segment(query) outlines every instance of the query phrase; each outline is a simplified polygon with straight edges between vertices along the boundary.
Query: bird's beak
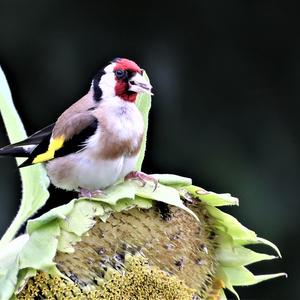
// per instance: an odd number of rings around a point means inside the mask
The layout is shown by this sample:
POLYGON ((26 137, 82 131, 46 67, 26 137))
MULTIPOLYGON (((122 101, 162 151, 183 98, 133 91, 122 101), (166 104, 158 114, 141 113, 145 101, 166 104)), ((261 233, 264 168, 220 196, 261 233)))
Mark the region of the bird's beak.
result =
POLYGON ((140 92, 145 93, 152 95, 154 94, 151 92, 152 86, 141 74, 137 73, 129 80, 129 89, 127 90, 132 91, 138 93, 140 92))

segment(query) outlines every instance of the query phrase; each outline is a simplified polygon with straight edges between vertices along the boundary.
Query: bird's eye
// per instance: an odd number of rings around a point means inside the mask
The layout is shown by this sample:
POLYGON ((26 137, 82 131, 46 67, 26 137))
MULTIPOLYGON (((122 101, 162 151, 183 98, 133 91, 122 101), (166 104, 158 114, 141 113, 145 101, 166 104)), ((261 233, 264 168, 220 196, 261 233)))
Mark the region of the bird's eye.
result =
POLYGON ((125 77, 126 75, 126 71, 122 70, 123 69, 119 69, 115 71, 115 74, 118 79, 121 79, 125 77))

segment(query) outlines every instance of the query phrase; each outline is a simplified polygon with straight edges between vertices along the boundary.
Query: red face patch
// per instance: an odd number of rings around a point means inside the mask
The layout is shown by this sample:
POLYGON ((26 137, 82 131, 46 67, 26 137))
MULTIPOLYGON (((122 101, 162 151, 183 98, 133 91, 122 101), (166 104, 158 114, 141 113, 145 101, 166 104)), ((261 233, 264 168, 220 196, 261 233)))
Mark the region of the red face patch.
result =
POLYGON ((133 72, 137 72, 141 73, 141 70, 139 66, 134 62, 130 60, 123 58, 121 58, 116 60, 116 65, 114 69, 114 71, 119 70, 117 69, 127 70, 133 72))
POLYGON ((142 71, 138 65, 134 62, 130 60, 124 58, 120 58, 115 61, 116 64, 114 68, 116 82, 115 91, 116 95, 126 101, 133 102, 136 100, 137 94, 138 93, 134 92, 128 90, 129 86, 128 81, 132 75, 133 74, 139 72, 137 73, 142 73, 142 71), (123 72, 123 77, 122 74, 122 70, 123 72))

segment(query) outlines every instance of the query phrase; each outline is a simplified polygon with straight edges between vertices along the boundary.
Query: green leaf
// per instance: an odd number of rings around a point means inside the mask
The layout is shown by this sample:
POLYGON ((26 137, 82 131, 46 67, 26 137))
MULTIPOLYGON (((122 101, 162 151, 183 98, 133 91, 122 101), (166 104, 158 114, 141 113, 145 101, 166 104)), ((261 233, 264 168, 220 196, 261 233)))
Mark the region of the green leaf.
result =
MULTIPOLYGON (((222 280, 224 284, 226 289, 227 289, 233 294, 234 294, 237 299, 240 300, 238 293, 235 290, 230 280, 225 272, 223 267, 221 266, 219 266, 216 273, 216 277, 222 280)), ((226 300, 226 297, 225 298, 226 300)))
POLYGON ((24 268, 26 269, 19 270, 18 277, 17 286, 16 284, 15 293, 16 294, 23 289, 22 288, 26 285, 26 284, 29 278, 32 277, 36 276, 37 272, 35 269, 29 268, 24 268))
MULTIPOLYGON (((44 205, 49 196, 48 190, 47 189, 49 185, 49 180, 44 169, 41 165, 35 165, 29 168, 24 168, 20 169, 22 184, 22 198, 20 207, 18 212, 12 223, 0 241, 0 246, 6 244, 11 241, 23 223, 41 207, 44 205)), ((13 102, 9 87, 2 70, 0 67, 0 111, 9 137, 11 144, 26 138, 27 136, 21 120, 17 112, 13 102)), ((23 160, 17 159, 18 164, 23 160)))
POLYGON ((241 267, 223 267, 223 270, 229 279, 231 284, 235 286, 247 286, 252 285, 268 280, 283 276, 286 277, 286 273, 282 273, 263 275, 254 275, 247 269, 243 266, 239 266, 241 267))
POLYGON ((117 202, 115 206, 113 206, 113 211, 121 212, 122 211, 127 210, 134 207, 138 207, 144 209, 148 209, 152 207, 153 206, 153 202, 151 199, 147 199, 137 196, 136 195, 134 199, 125 198, 127 199, 122 199, 117 202))
POLYGON ((50 269, 55 265, 53 261, 55 256, 58 242, 58 237, 60 233, 59 225, 57 220, 53 220, 48 223, 38 227, 38 230, 33 231, 30 236, 29 240, 20 254, 20 269, 27 268, 33 268, 38 270, 42 270, 46 271, 50 269))
POLYGON ((209 213, 214 219, 214 227, 219 230, 219 231, 224 232, 231 236, 235 244, 245 240, 250 241, 257 241, 257 237, 254 231, 250 230, 241 224, 237 219, 232 216, 228 214, 223 212, 217 208, 211 206, 207 206, 207 210, 209 213))
POLYGON ((275 251, 280 258, 282 257, 281 254, 281 253, 279 249, 275 244, 270 241, 269 241, 266 239, 259 237, 257 239, 257 244, 262 244, 266 245, 270 247, 274 250, 275 250, 275 251))
POLYGON ((0 269, 0 300, 5 300, 10 299, 14 292, 17 281, 18 267, 18 260, 17 258, 10 264, 9 268, 5 269, 0 269))
MULTIPOLYGON (((55 208, 49 211, 38 218, 29 221, 27 227, 27 232, 31 234, 31 243, 35 233, 36 234, 45 227, 54 223, 59 225, 60 232, 57 238, 58 240, 57 249, 64 252, 73 252, 74 250, 73 246, 77 242, 81 240, 81 236, 89 230, 96 222, 93 218, 98 217, 106 219, 111 212, 125 210, 135 206, 142 208, 150 208, 152 205, 152 200, 141 198, 137 196, 133 199, 127 198, 130 196, 134 196, 135 192, 138 187, 138 184, 133 182, 125 182, 118 185, 121 188, 110 188, 111 194, 106 191, 105 201, 99 198, 95 199, 96 200, 83 198, 79 199, 75 199, 64 205, 55 208), (109 205, 106 203, 117 203, 114 205, 109 205), (120 193, 117 192, 119 189, 120 193)), ((52 239, 52 231, 49 233, 45 232, 42 236, 41 234, 38 242, 42 243, 52 239)), ((31 252, 29 244, 27 252, 31 252)), ((41 248, 44 253, 47 249, 41 248)), ((53 251, 52 246, 49 251, 53 251)), ((36 246, 34 242, 32 246, 36 246)))
MULTIPOLYGON (((147 135, 148 125, 148 117, 151 106, 151 95, 144 93, 138 95, 136 102, 136 104, 138 108, 142 114, 144 122, 144 135, 140 150, 139 157, 135 168, 137 171, 141 171, 142 165, 144 159, 146 148, 147 135)), ((144 76, 147 80, 149 83, 149 79, 145 71, 144 70, 144 76)))
POLYGON ((218 244, 222 246, 217 248, 216 252, 216 256, 219 262, 224 266, 228 267, 241 266, 245 266, 257 262, 264 260, 268 260, 275 259, 276 256, 259 253, 239 245, 234 245, 232 239, 228 235, 224 234, 218 238, 218 244))
MULTIPOLYGON (((91 198, 95 201, 100 201, 111 205, 115 205, 120 199, 127 198, 134 199, 135 194, 137 185, 137 183, 133 181, 125 181, 118 184, 111 186, 105 190, 103 195, 99 195, 99 197, 97 198, 91 198)), ((79 198, 82 199, 88 199, 86 198, 79 198)))
POLYGON ((174 188, 160 184, 159 183, 155 191, 153 191, 153 187, 148 185, 146 185, 143 187, 137 187, 136 194, 136 195, 140 197, 149 199, 162 202, 171 205, 178 207, 184 210, 195 217, 199 222, 199 219, 195 213, 185 206, 183 202, 180 198, 180 195, 178 191, 174 188))
MULTIPOLYGON (((72 252, 73 248, 72 245, 80 240, 81 235, 90 229, 96 222, 92 219, 96 216, 103 215, 106 213, 100 203, 90 200, 75 199, 66 204, 55 208, 49 211, 38 218, 28 221, 27 228, 27 232, 31 234, 37 233, 43 226, 47 226, 53 222, 59 224, 60 232, 58 239, 58 250, 66 252, 72 252)), ((46 231, 45 236, 41 236, 41 241, 49 238, 46 231)))
POLYGON ((258 237, 254 240, 241 240, 237 242, 242 245, 257 244, 261 244, 266 245, 272 248, 277 254, 280 259, 282 257, 279 249, 275 244, 268 240, 260 237, 258 237))
POLYGON ((28 241, 29 239, 29 235, 27 234, 23 234, 13 240, 6 245, 1 248, 0 257, 0 274, 2 269, 3 270, 9 267, 16 259, 28 241))
POLYGON ((57 221, 61 219, 63 220, 66 219, 67 215, 71 213, 72 209, 73 209, 75 200, 73 200, 68 203, 52 209, 39 217, 28 221, 26 229, 27 233, 31 234, 38 230, 40 226, 41 227, 48 224, 53 221, 57 221))
POLYGON ((211 206, 216 206, 235 205, 239 205, 239 201, 237 197, 233 197, 228 193, 218 194, 213 192, 207 191, 205 189, 192 185, 183 188, 185 190, 194 197, 194 198, 199 199, 204 202, 211 206))
POLYGON ((227 298, 225 294, 223 289, 221 289, 220 294, 220 299, 218 300, 227 300, 227 298))
POLYGON ((188 186, 192 184, 192 180, 190 178, 176 175, 170 174, 152 174, 153 177, 158 180, 159 183, 169 186, 178 187, 188 186))
POLYGON ((97 216, 101 216, 105 214, 105 212, 103 208, 99 202, 88 200, 76 200, 72 210, 68 215, 68 217, 60 221, 60 227, 64 230, 76 234, 77 236, 81 236, 91 228, 96 222, 93 218, 97 216))
MULTIPOLYGON (((153 185, 147 184, 142 187, 138 181, 133 180, 131 181, 125 181, 110 187, 104 191, 104 195, 100 195, 99 198, 92 198, 92 200, 97 201, 103 202, 109 204, 114 207, 120 199, 135 199, 135 195, 141 198, 163 202, 167 204, 173 205, 185 210, 192 215, 198 220, 199 220, 195 213, 185 206, 183 202, 180 198, 179 192, 174 188, 160 184, 159 183, 155 191, 153 185)), ((84 197, 80 199, 85 199, 84 197)))
POLYGON ((78 242, 82 241, 81 240, 81 237, 73 233, 63 230, 61 230, 60 237, 59 235, 57 250, 62 252, 69 253, 74 253, 75 250, 73 246, 78 242))
POLYGON ((27 234, 24 234, 5 245, 3 245, 0 254, 0 299, 9 299, 12 295, 14 291, 17 280, 17 276, 19 268, 19 255, 25 245, 28 241, 29 237, 27 234))

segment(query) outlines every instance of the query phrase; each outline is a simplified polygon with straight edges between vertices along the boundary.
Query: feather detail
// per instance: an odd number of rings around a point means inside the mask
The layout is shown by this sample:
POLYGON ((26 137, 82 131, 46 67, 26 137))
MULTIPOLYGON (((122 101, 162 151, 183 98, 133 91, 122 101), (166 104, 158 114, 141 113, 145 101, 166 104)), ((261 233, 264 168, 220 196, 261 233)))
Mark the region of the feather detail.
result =
POLYGON ((32 163, 34 164, 44 162, 53 159, 56 151, 63 147, 64 142, 65 140, 64 136, 57 136, 59 137, 52 138, 50 141, 50 143, 47 151, 38 155, 33 159, 32 163))
POLYGON ((132 156, 136 156, 140 149, 144 131, 144 123, 141 115, 134 103, 126 102, 115 96, 114 100, 107 100, 103 99, 96 110, 93 113, 100 123, 100 129, 92 139, 88 141, 87 148, 91 150, 90 155, 97 159, 112 160, 124 156, 130 157, 132 156))
POLYGON ((15 157, 30 157, 33 152, 34 152, 36 148, 40 148, 40 151, 43 152, 46 150, 52 133, 52 130, 54 126, 54 124, 52 124, 42 129, 25 139, 19 142, 9 145, 6 146, 0 149, 0 155, 10 156, 15 157), (40 147, 41 144, 45 144, 46 142, 46 147, 40 147))
POLYGON ((27 155, 28 159, 18 167, 24 167, 29 166, 32 164, 43 162, 47 162, 51 160, 81 151, 85 146, 87 140, 94 134, 98 127, 98 123, 95 118, 94 121, 88 126, 84 128, 79 132, 71 137, 67 141, 65 137, 62 145, 59 144, 63 142, 58 140, 57 141, 57 137, 50 139, 43 140, 31 153, 30 155, 27 155))
POLYGON ((33 145, 15 146, 9 145, 0 149, 0 156, 5 156, 22 157, 28 157, 33 150, 37 145, 33 145))

